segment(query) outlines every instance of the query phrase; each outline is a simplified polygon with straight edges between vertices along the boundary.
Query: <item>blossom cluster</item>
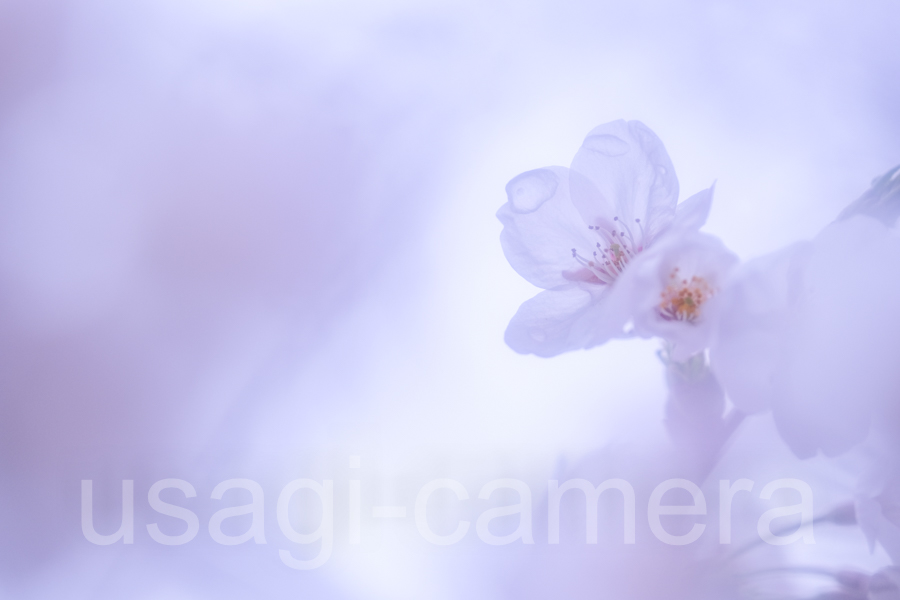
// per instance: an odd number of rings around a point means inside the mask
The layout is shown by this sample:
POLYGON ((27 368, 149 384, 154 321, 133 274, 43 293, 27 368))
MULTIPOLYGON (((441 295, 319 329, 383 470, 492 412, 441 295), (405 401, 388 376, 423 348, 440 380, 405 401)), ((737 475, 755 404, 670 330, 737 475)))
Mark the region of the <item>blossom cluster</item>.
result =
MULTIPOLYGON (((590 131, 569 167, 548 167, 522 173, 507 183, 507 201, 496 214, 503 225, 501 244, 508 262, 522 277, 544 290, 520 306, 505 332, 506 344, 519 353, 548 357, 629 337, 660 338, 669 392, 665 418, 670 440, 683 458, 677 467, 703 481, 721 461, 738 430, 756 415, 770 415, 782 442, 798 460, 814 459, 850 467, 852 485, 839 507, 818 520, 856 527, 871 548, 888 556, 891 563, 876 570, 816 571, 829 576, 830 588, 813 596, 794 586, 775 595, 790 598, 900 599, 900 353, 900 236, 896 225, 900 210, 900 166, 873 181, 872 187, 811 240, 800 241, 771 254, 743 262, 718 238, 701 230, 711 209, 713 186, 679 202, 679 187, 672 163, 660 139, 640 121, 614 121, 590 131)), ((704 564, 681 592, 668 588, 669 597, 762 597, 734 577, 734 562, 717 562, 697 550, 692 565, 704 564)), ((773 568, 808 574, 812 566, 773 568)), ((642 597, 636 586, 626 587, 632 597, 642 597)))

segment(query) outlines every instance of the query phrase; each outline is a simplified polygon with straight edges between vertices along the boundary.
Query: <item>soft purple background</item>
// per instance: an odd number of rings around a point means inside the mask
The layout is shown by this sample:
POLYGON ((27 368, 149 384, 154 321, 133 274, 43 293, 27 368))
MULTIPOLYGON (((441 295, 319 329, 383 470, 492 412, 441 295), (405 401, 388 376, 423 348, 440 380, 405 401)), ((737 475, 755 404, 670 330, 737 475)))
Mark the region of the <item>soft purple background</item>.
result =
MULTIPOLYGON (((546 360, 517 356, 504 346, 501 333, 518 305, 535 291, 506 265, 497 240, 504 183, 523 170, 570 161, 586 131, 616 118, 640 119, 663 139, 675 164, 684 197, 718 181, 708 229, 746 259, 815 234, 875 177, 900 161, 900 49, 895 35, 900 9, 895 3, 820 2, 460 2, 96 1, 2 0, 0 9, 0 598, 448 598, 503 597, 511 552, 475 545, 439 551, 418 538, 410 519, 390 525, 364 521, 364 544, 348 549, 341 511, 351 454, 362 456, 365 504, 408 504, 424 481, 453 476, 472 494, 494 477, 519 477, 539 492, 559 460, 577 463, 608 442, 655 438, 665 385, 652 342, 626 342, 546 360), (274 502, 283 484, 296 477, 335 478, 338 500, 335 556, 319 571, 299 573, 279 564, 274 502), (253 478, 266 488, 268 545, 225 548, 208 541, 211 487, 232 476, 253 478), (165 549, 146 537, 148 487, 163 477, 182 477, 197 487, 201 534, 187 546, 165 549), (120 479, 136 479, 136 544, 94 547, 79 532, 79 479, 94 479, 98 528, 115 529, 120 479)), ((773 440, 773 461, 791 460, 773 440)))

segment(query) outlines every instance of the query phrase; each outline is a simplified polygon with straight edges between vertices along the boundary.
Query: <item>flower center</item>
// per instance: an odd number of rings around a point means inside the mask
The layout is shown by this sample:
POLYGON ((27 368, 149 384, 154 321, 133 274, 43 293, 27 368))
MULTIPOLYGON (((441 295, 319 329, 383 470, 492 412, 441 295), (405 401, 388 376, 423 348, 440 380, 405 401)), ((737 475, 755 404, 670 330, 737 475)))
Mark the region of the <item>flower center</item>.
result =
POLYGON ((701 306, 714 294, 714 290, 703 277, 693 276, 688 280, 680 276, 678 266, 670 273, 669 283, 660 295, 661 301, 658 308, 660 316, 666 320, 684 321, 692 323, 699 319, 701 306))
POLYGON ((637 227, 635 232, 616 216, 612 222, 604 219, 605 223, 587 226, 600 238, 590 258, 581 255, 575 248, 571 249, 573 258, 596 278, 595 283, 611 284, 624 270, 626 266, 637 254, 643 250, 643 228, 639 219, 634 219, 637 227))

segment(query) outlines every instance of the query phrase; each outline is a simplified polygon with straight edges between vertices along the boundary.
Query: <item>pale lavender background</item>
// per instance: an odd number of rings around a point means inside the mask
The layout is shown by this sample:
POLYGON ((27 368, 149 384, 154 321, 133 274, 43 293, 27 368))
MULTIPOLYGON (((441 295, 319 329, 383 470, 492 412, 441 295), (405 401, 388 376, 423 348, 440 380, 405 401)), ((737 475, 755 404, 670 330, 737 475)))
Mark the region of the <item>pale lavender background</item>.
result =
POLYGON ((504 183, 522 170, 569 162, 587 130, 616 118, 641 119, 663 138, 678 172, 683 198, 717 180, 715 205, 707 228, 746 259, 816 233, 876 175, 900 162, 900 49, 896 38, 897 3, 763 2, 462 2, 94 1, 4 0, 0 10, 0 598, 490 598, 506 596, 510 552, 471 545, 439 552, 419 540, 410 522, 365 525, 366 544, 349 549, 339 525, 334 557, 321 570, 299 574, 279 564, 274 502, 281 485, 296 477, 331 478, 346 486, 348 455, 361 454, 368 503, 408 503, 425 480, 452 475, 472 493, 493 477, 519 477, 540 487, 560 459, 577 463, 608 441, 656 436, 664 385, 653 342, 629 342, 546 360, 516 356, 501 341, 507 320, 534 291, 507 266, 497 240, 504 183), (217 547, 206 536, 211 487, 230 477, 253 477, 267 489, 267 546, 217 547), (197 487, 201 534, 187 546, 163 549, 146 536, 146 492, 153 480, 182 477, 197 487), (135 546, 93 547, 80 535, 78 481, 91 478, 114 514, 96 519, 114 529, 119 481, 136 479, 135 546))

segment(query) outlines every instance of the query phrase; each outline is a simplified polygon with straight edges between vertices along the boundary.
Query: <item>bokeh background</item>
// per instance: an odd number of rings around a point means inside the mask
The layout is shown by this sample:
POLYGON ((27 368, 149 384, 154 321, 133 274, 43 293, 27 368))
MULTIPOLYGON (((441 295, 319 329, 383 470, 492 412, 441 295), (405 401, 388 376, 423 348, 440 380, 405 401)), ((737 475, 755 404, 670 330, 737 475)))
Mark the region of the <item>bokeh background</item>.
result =
MULTIPOLYGON (((364 544, 350 548, 342 524, 350 455, 360 455, 365 504, 408 504, 424 482, 441 476, 459 479, 473 497, 490 478, 514 477, 533 483, 536 495, 556 468, 585 461, 607 445, 660 437, 665 384, 654 341, 629 341, 546 360, 516 355, 503 344, 503 330, 519 304, 537 291, 507 266, 498 242, 505 182, 524 170, 569 162, 589 129, 616 118, 640 119, 660 135, 673 159, 684 198, 716 181, 716 199, 706 228, 747 259, 814 235, 877 176, 900 161, 900 5, 894 2, 615 2, 167 0, 0 0, 0 598, 505 598, 514 557, 501 548, 431 548, 418 537, 410 520, 383 523, 364 517, 364 544), (292 571, 278 561, 277 549, 291 547, 275 526, 275 498, 283 485, 293 478, 335 479, 336 547, 329 564, 313 572, 292 571), (205 534, 214 484, 233 477, 254 478, 266 489, 267 545, 217 546, 205 534), (149 540, 144 524, 164 520, 146 506, 149 485, 168 476, 191 481, 202 532, 185 547, 163 547, 149 540), (135 545, 92 546, 81 535, 79 483, 94 480, 97 528, 117 528, 121 479, 135 479, 135 545)), ((792 460, 785 449, 774 449, 776 460, 792 460)))

